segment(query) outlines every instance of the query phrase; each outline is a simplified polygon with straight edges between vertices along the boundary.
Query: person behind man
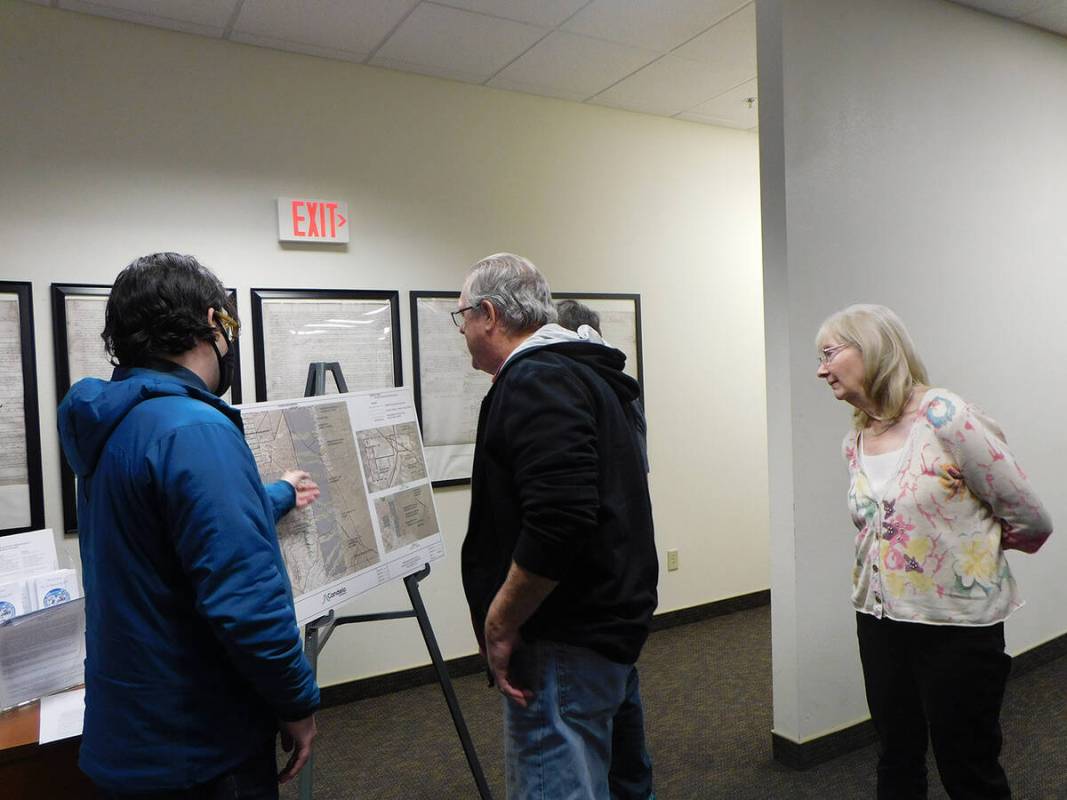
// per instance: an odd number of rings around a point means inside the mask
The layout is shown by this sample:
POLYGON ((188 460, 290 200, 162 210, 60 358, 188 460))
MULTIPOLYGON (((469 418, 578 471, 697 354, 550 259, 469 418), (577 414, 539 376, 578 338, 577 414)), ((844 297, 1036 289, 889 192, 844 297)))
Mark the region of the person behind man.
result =
POLYGON ((646 473, 626 409, 639 393, 638 383, 622 372, 625 356, 599 339, 580 336, 557 325, 548 282, 528 260, 512 254, 497 254, 475 264, 466 279, 454 317, 471 353, 473 367, 495 376, 481 407, 474 460, 469 525, 462 552, 463 582, 477 636, 494 681, 503 695, 508 798, 574 798, 644 800, 651 796, 651 766, 645 748, 636 661, 646 639, 657 600, 658 567, 646 473), (615 718, 624 705, 637 713, 615 718), (619 752, 616 742, 626 743, 631 752, 619 752))
MULTIPOLYGON (((600 317, 598 313, 584 304, 574 299, 564 299, 556 302, 559 326, 576 332, 585 338, 590 338, 581 331, 582 326, 587 326, 599 336, 603 336, 600 324, 600 317)), ((632 425, 639 440, 645 471, 650 471, 647 453, 647 421, 640 397, 633 400, 629 407, 632 425)))
POLYGON ((559 325, 567 329, 577 332, 582 325, 587 325, 599 335, 603 335, 600 325, 600 318, 598 313, 584 304, 574 299, 563 299, 556 302, 556 306, 559 325))
POLYGON ((110 381, 88 378, 75 383, 59 407, 58 422, 64 454, 78 478, 79 537, 86 601, 86 704, 80 766, 108 797, 197 798, 277 798, 279 781, 290 780, 304 766, 311 751, 319 691, 301 646, 288 579, 274 525, 287 510, 314 502, 320 491, 304 472, 292 471, 265 487, 243 436, 240 414, 220 399, 230 386, 238 321, 221 282, 193 257, 160 252, 135 260, 118 275, 109 297, 102 337, 116 367, 110 381), (284 748, 294 752, 279 776, 275 761, 275 735, 280 726, 284 748))

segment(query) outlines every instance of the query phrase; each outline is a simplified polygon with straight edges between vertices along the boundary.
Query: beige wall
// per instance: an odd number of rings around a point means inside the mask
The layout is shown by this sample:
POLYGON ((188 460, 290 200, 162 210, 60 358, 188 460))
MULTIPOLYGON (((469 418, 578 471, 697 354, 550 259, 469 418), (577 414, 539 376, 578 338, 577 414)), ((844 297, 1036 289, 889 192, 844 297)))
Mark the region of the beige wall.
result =
MULTIPOLYGON (((107 282, 136 255, 168 248, 196 254, 238 292, 247 319, 250 286, 378 288, 400 289, 405 384, 411 383, 407 290, 459 288, 466 266, 485 254, 505 249, 527 255, 544 270, 556 290, 641 292, 644 318, 644 359, 658 549, 679 548, 681 569, 661 576, 661 611, 690 606, 768 587, 767 485, 757 141, 753 134, 539 98, 210 40, 0 0, 0 277, 33 280, 48 525, 61 527, 49 286, 50 282, 107 282), (353 242, 344 250, 278 246, 274 202, 277 196, 327 197, 349 201, 353 242)), ((436 492, 448 553, 424 587, 429 610, 447 658, 475 651, 457 574, 469 493, 458 487, 436 492)), ((321 665, 324 684, 425 663, 425 652, 413 622, 392 622, 344 630, 333 639, 321 665)), ((343 609, 348 612, 404 605, 401 586, 379 589, 343 609)), ((245 387, 252 396, 253 377, 250 347, 243 362, 245 387)))

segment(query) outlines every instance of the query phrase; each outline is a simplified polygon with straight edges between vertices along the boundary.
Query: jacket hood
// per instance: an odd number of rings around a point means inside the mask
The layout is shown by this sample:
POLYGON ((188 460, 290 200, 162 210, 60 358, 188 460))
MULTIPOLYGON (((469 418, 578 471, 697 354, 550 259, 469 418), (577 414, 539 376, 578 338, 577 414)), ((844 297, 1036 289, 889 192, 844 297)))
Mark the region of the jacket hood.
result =
POLYGON ((62 449, 70 466, 78 477, 85 477, 93 472, 106 443, 114 430, 129 413, 142 402, 156 397, 185 396, 197 399, 216 407, 241 428, 241 413, 207 390, 205 384, 192 372, 175 364, 165 371, 145 368, 116 368, 110 381, 93 378, 82 379, 71 388, 58 408, 58 425, 62 449))
POLYGON ((605 341, 595 330, 586 325, 579 326, 578 331, 572 331, 554 323, 542 326, 512 352, 498 373, 498 377, 509 365, 531 353, 541 350, 548 350, 561 353, 594 369, 612 388, 621 401, 628 403, 640 397, 640 386, 636 380, 623 372, 626 360, 625 354, 605 341))

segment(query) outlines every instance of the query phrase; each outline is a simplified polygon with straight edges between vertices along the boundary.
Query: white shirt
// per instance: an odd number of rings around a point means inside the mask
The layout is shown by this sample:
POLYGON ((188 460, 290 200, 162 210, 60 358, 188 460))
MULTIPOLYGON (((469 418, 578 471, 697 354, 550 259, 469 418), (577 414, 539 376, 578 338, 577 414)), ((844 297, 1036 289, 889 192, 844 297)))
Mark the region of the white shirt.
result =
POLYGON ((872 455, 862 452, 862 445, 860 451, 861 466, 868 479, 868 485, 875 496, 881 498, 887 485, 894 476, 904 447, 882 454, 872 455))

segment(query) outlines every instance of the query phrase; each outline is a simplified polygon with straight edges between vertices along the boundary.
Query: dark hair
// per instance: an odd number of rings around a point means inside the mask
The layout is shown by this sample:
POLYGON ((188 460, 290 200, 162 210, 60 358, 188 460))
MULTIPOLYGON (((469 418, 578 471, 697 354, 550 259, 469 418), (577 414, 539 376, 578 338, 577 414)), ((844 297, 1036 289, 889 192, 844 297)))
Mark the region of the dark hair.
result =
POLYGON ((193 349, 199 341, 211 341, 217 329, 207 325, 208 308, 224 309, 236 319, 236 310, 220 280, 193 257, 176 253, 156 253, 133 260, 115 279, 106 308, 104 329, 101 335, 113 365, 130 367, 144 365, 151 356, 177 355, 193 349))
POLYGON ((575 300, 566 299, 557 301, 558 323, 563 327, 576 331, 580 325, 587 325, 600 334, 600 319, 599 314, 587 306, 575 300))

